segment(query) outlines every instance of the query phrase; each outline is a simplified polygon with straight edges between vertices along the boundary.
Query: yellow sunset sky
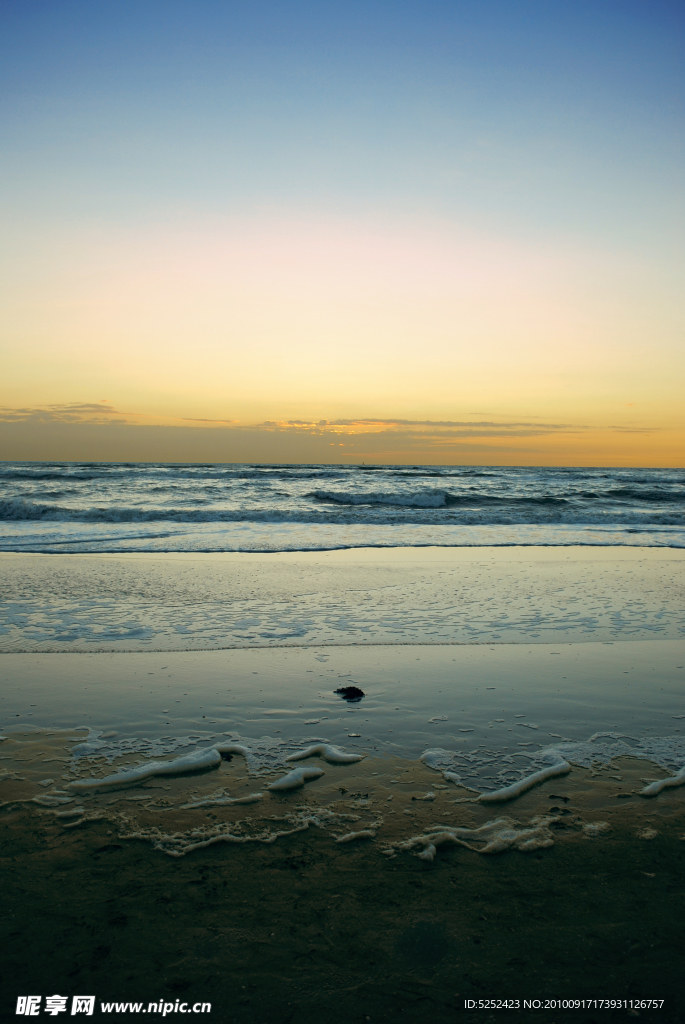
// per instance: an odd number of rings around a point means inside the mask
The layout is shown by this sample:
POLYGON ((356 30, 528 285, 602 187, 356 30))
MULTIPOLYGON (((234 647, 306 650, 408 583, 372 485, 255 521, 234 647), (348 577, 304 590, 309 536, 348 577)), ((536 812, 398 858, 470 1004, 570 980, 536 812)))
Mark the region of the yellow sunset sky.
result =
POLYGON ((16 15, 4 114, 10 151, 3 213, 1 458, 67 459, 683 466, 685 437, 681 198, 675 110, 663 102, 676 74, 665 42, 669 19, 630 17, 617 35, 609 18, 590 42, 565 4, 508 43, 505 28, 487 27, 474 4, 457 11, 429 4, 423 16, 400 4, 394 38, 384 40, 375 17, 354 6, 352 21, 368 30, 363 46, 340 31, 342 12, 334 6, 304 33, 296 31, 299 7, 285 33, 244 16, 229 27, 219 5, 199 5, 197 33, 188 35, 172 12, 160 39, 152 40, 152 25, 128 11, 114 34, 106 13, 85 18, 73 39, 47 15, 31 26, 16 15), (46 56, 53 30, 64 34, 37 72, 32 43, 46 56), (599 58, 610 37, 615 53, 607 69, 599 58), (99 63, 83 49, 87 42, 101 46, 99 63), (454 45, 441 44, 438 21, 454 45), (663 67, 652 63, 661 45, 663 67))

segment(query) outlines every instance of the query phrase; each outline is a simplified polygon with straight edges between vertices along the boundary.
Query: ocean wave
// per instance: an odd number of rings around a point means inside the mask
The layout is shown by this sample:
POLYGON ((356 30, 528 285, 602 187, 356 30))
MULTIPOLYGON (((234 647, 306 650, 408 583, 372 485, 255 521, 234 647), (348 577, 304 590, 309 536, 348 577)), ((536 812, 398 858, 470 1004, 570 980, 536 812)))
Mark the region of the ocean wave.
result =
POLYGON ((520 506, 538 506, 561 507, 568 505, 568 500, 565 496, 541 495, 526 495, 520 496, 494 495, 474 490, 465 494, 456 494, 446 490, 435 489, 422 491, 400 492, 358 492, 318 490, 309 493, 306 497, 312 497, 321 502, 342 505, 384 505, 411 508, 479 508, 483 506, 516 508, 520 506))
MULTIPOLYGON (((11 535, 33 530, 58 535, 94 530, 127 544, 130 534, 154 533, 159 538, 173 535, 175 549, 196 550, 213 533, 210 549, 223 549, 225 534, 259 532, 265 549, 273 550, 280 526, 301 533, 305 549, 316 549, 315 530, 333 530, 338 538, 351 528, 414 531, 417 538, 433 530, 506 530, 512 544, 534 529, 606 530, 625 543, 649 536, 647 532, 685 529, 685 493, 682 470, 430 466, 410 465, 342 466, 279 464, 54 463, 0 462, 0 520, 4 525, 0 548, 17 550, 30 541, 11 535)), ((325 547, 348 546, 334 538, 325 547)), ((73 543, 72 537, 55 543, 73 543)), ((378 543, 394 545, 383 537, 378 543)))
POLYGON ((65 481, 91 482, 98 479, 102 479, 106 476, 113 476, 110 474, 83 473, 52 470, 33 471, 29 470, 0 470, 0 480, 12 481, 14 480, 32 482, 52 481, 56 480, 65 481))
POLYGON ((434 490, 430 491, 403 493, 380 492, 360 493, 339 492, 318 490, 310 493, 307 497, 312 497, 322 502, 344 505, 387 505, 411 508, 437 508, 446 507, 450 496, 444 491, 434 490))
POLYGON ((544 524, 495 525, 491 524, 456 525, 323 523, 237 521, 232 523, 161 523, 147 524, 23 522, 7 525, 0 535, 0 551, 20 553, 213 552, 245 552, 324 551, 359 548, 506 547, 627 546, 685 548, 685 529, 670 527, 640 529, 603 526, 544 524))
POLYGON ((630 501, 659 503, 664 502, 674 502, 683 503, 685 500, 685 494, 682 488, 678 490, 666 490, 662 489, 644 490, 623 487, 610 489, 604 493, 603 497, 614 500, 618 499, 630 501))
POLYGON ((297 467, 276 469, 271 467, 243 468, 239 466, 218 464, 209 466, 176 466, 163 464, 122 466, 118 464, 95 469, 71 465, 55 468, 0 468, 0 481, 27 483, 58 480, 82 483, 105 481, 135 483, 143 478, 166 481, 171 487, 180 480, 196 481, 202 479, 217 481, 251 480, 259 482, 276 479, 289 480, 341 479, 350 474, 348 468, 326 467, 308 470, 297 467))
POLYGON ((345 494, 321 491, 312 494, 318 505, 292 505, 269 502, 248 507, 224 508, 198 494, 171 507, 153 507, 118 505, 80 507, 36 502, 19 497, 0 501, 0 522, 10 523, 173 524, 272 524, 402 526, 504 526, 549 525, 600 526, 624 528, 685 527, 685 511, 647 512, 630 509, 599 509, 572 505, 565 501, 546 497, 510 499, 454 496, 442 491, 423 492, 414 494, 374 493, 345 494))

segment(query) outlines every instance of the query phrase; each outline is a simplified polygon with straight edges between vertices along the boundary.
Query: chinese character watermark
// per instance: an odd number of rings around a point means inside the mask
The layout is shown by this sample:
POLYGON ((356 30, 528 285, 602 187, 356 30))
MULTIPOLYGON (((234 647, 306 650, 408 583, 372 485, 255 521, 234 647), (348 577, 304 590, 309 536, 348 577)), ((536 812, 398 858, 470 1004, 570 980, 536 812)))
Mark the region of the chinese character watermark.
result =
POLYGON ((40 1011, 42 996, 38 995, 31 995, 29 996, 19 996, 17 1000, 16 1015, 38 1016, 40 1011))
POLYGON ((74 996, 72 1002, 71 1015, 79 1013, 84 1013, 88 1015, 92 1015, 94 1010, 96 996, 74 996))
POLYGON ((66 1012, 67 1008, 68 997, 64 997, 56 994, 51 996, 46 996, 45 1007, 45 1012, 50 1015, 55 1016, 60 1013, 66 1012))

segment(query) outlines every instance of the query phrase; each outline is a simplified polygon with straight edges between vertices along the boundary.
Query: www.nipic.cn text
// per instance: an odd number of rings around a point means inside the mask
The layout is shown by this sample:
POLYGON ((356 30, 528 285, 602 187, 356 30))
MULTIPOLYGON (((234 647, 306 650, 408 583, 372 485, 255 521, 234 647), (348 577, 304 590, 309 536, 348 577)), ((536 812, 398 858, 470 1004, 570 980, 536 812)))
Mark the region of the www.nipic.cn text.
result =
MULTIPOLYGON (((44 1015, 55 1017, 63 1013, 68 1013, 72 1016, 78 1014, 92 1016, 96 1008, 96 996, 73 996, 69 1006, 69 997, 56 994, 44 998, 39 995, 18 996, 15 1015, 32 1016, 44 1015)), ((210 1014, 212 1009, 211 1002, 190 1002, 160 1000, 156 1002, 110 1002, 100 1001, 99 1006, 100 1013, 142 1013, 157 1014, 163 1016, 174 1013, 189 1014, 210 1014)))

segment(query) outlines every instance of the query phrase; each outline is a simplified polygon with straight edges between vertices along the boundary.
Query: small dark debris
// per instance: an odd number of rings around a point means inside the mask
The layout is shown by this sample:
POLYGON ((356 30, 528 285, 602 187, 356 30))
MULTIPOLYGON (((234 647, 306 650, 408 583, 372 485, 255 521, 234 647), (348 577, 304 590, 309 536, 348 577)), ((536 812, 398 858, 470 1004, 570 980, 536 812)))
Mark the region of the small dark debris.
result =
POLYGON ((360 701, 366 694, 359 688, 355 686, 345 686, 337 689, 333 692, 342 696, 347 701, 360 701))
POLYGON ((231 761, 233 756, 231 753, 227 752, 221 752, 221 758, 226 761, 231 761))
POLYGON ((556 800, 560 800, 566 803, 570 801, 570 798, 566 796, 556 795, 553 794, 549 796, 549 799, 556 800))

